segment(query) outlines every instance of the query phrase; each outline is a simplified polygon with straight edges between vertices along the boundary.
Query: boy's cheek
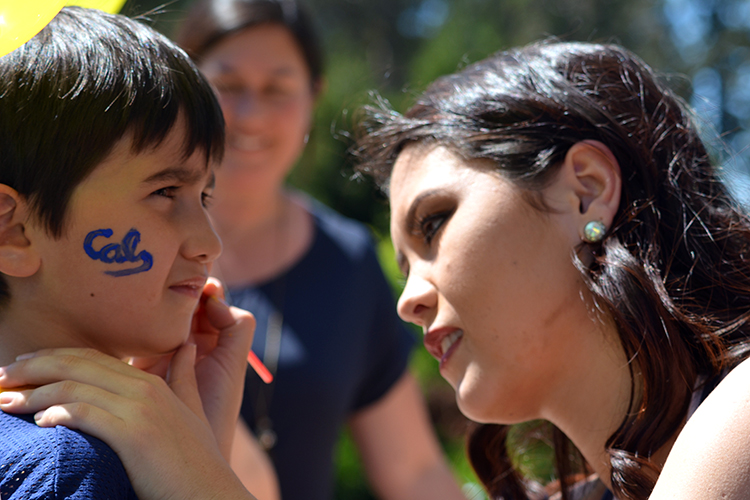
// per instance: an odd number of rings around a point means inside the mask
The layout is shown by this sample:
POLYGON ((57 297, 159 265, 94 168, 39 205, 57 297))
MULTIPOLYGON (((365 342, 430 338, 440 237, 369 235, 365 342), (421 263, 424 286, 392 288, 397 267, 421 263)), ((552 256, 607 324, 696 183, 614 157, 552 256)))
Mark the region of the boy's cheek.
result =
POLYGON ((109 268, 104 273, 114 277, 120 277, 147 272, 153 267, 153 256, 141 243, 141 233, 137 228, 133 227, 126 232, 118 242, 118 234, 111 228, 94 229, 85 236, 83 244, 83 250, 90 259, 107 264, 109 268))

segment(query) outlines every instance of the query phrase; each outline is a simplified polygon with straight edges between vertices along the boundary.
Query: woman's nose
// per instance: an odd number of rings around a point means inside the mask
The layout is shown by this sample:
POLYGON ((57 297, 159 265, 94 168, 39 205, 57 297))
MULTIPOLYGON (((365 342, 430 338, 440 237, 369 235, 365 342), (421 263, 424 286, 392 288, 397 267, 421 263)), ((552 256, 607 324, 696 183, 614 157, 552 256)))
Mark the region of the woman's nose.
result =
POLYGON ((421 327, 425 327, 429 325, 430 315, 434 315, 437 304, 437 295, 435 287, 428 281, 414 273, 410 273, 403 291, 399 299, 397 308, 399 316, 405 321, 413 323, 421 327))

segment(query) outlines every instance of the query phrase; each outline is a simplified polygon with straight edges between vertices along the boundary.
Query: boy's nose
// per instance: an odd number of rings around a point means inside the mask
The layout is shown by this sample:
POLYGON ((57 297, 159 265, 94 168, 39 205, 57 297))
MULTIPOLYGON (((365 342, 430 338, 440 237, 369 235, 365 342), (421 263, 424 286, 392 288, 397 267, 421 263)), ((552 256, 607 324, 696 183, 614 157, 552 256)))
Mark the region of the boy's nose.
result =
POLYGON ((196 260, 204 264, 210 263, 217 259, 221 253, 222 249, 222 244, 220 239, 208 217, 205 214, 193 223, 193 234, 185 246, 184 254, 186 258, 196 260))

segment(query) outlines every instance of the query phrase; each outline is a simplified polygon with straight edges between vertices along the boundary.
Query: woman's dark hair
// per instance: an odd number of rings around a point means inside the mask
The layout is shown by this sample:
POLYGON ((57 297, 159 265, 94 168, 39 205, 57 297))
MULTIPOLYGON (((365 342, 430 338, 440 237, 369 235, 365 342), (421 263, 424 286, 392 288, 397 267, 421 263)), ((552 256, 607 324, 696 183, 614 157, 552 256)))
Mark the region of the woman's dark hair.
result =
MULTIPOLYGON (((616 45, 544 42, 498 54, 434 82, 403 116, 382 103, 367 108, 355 154, 361 162, 359 170, 386 184, 395 159, 405 146, 419 142, 445 145, 465 159, 490 159, 502 174, 532 195, 549 183, 570 147, 585 138, 600 141, 610 148, 620 164, 623 180, 621 202, 612 225, 602 242, 589 245, 596 259, 588 268, 573 256, 599 308, 613 317, 630 366, 632 385, 630 410, 607 444, 611 465, 611 484, 617 498, 646 499, 660 471, 648 459, 677 432, 686 414, 693 389, 747 357, 750 307, 750 224, 719 179, 687 107, 639 57, 616 45)), ((526 482, 513 468, 507 448, 505 425, 480 425, 469 438, 468 453, 474 467, 492 498, 529 498, 526 482)), ((556 461, 565 499, 574 468, 565 447, 568 440, 556 429, 556 461)))
MULTIPOLYGON (((204 152, 208 168, 209 161, 220 162, 224 149, 224 122, 218 102, 210 86, 187 55, 172 42, 149 27, 120 15, 113 15, 92 9, 65 7, 41 32, 19 48, 0 59, 0 182, 13 188, 28 200, 34 213, 51 235, 58 237, 63 234, 67 207, 73 191, 106 157, 118 141, 129 132, 133 135, 132 151, 136 154, 160 145, 182 116, 185 129, 183 154, 187 157, 197 150, 204 152)), ((6 300, 9 294, 5 281, 0 278, 0 302, 6 300)))
POLYGON ((321 83, 323 68, 323 58, 321 48, 310 18, 302 6, 296 0, 196 0, 189 11, 175 38, 178 43, 193 57, 199 62, 209 49, 228 36, 248 28, 265 24, 275 24, 285 27, 297 42, 310 72, 312 84, 317 87, 321 83))

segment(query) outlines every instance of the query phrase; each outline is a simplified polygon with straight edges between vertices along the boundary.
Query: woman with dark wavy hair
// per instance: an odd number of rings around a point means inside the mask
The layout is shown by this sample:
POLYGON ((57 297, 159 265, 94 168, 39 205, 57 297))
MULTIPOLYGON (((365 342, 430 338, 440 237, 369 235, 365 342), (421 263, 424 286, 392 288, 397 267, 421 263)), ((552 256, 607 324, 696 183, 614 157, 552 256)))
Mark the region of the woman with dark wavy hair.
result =
POLYGON ((468 452, 475 470, 493 499, 544 498, 545 492, 514 469, 507 438, 509 425, 541 418, 554 426, 555 455, 563 498, 742 498, 750 482, 750 433, 748 344, 750 300, 750 222, 722 184, 686 105, 668 89, 652 69, 627 50, 614 45, 548 42, 500 53, 433 83, 403 116, 384 104, 370 107, 356 151, 363 171, 374 176, 388 189, 392 211, 391 231, 400 267, 407 279, 398 307, 401 317, 423 327, 425 347, 440 361, 440 373, 453 385, 461 411, 480 424, 469 437, 468 452), (589 480, 575 482, 582 472, 589 480))

